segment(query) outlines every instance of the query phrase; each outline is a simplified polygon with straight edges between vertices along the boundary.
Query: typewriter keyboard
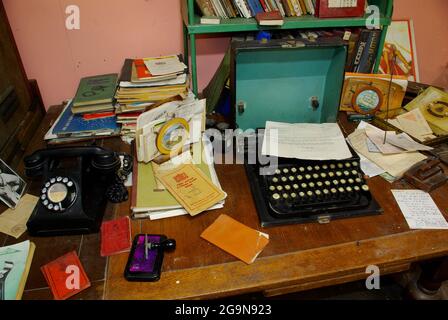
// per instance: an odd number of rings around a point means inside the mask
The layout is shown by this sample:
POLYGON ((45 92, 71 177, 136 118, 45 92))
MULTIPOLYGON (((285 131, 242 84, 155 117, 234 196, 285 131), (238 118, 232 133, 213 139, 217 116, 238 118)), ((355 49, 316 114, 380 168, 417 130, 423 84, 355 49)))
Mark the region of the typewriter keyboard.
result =
MULTIPOLYGON (((281 224, 282 219, 298 218, 296 222, 316 220, 318 216, 327 215, 336 218, 379 213, 381 210, 372 196, 360 168, 359 158, 358 157, 349 160, 339 161, 310 161, 298 160, 291 163, 280 163, 272 174, 256 177, 251 183, 252 190, 261 220, 266 220, 272 224, 281 224)), ((256 169, 248 169, 249 179, 255 176, 256 169)), ((270 225, 266 221, 261 225, 270 225)))

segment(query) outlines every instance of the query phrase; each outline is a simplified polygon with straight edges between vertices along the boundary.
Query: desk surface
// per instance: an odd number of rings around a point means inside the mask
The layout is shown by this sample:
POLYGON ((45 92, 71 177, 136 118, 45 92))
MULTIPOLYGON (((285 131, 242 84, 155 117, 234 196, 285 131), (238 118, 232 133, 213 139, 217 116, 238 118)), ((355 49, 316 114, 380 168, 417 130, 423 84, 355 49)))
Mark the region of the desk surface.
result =
MULTIPOLYGON (((266 228, 261 228, 243 165, 217 165, 216 169, 223 188, 228 194, 224 209, 208 212, 195 217, 183 216, 156 221, 142 220, 132 221, 132 234, 145 233, 165 234, 177 241, 176 251, 165 255, 162 278, 157 283, 131 283, 124 280, 123 273, 129 254, 122 254, 105 259, 100 257, 100 234, 51 238, 31 238, 26 234, 17 240, 0 234, 0 244, 8 245, 29 239, 36 243, 37 247, 23 299, 52 299, 51 295, 39 267, 72 250, 77 251, 93 286, 73 298, 78 299, 181 299, 214 298, 259 291, 263 291, 269 296, 337 284, 366 278, 366 266, 377 265, 384 274, 407 270, 412 262, 448 255, 448 231, 410 231, 390 191, 391 185, 380 177, 374 178, 368 182, 374 196, 385 211, 382 215, 332 221, 328 224, 322 225, 316 223, 266 228), (200 238, 202 232, 222 213, 228 215, 249 226, 269 234, 270 242, 253 265, 247 265, 200 238)), ((50 109, 26 153, 45 147, 42 138, 52 121, 57 116, 58 108, 50 109)), ((430 193, 444 214, 448 218, 448 185, 430 193)), ((105 216, 106 220, 129 215, 129 202, 118 205, 109 205, 105 216)), ((99 141, 103 146, 129 152, 131 148, 116 138, 99 141)), ((29 192, 37 194, 39 185, 32 184, 29 192)), ((393 188, 407 187, 396 183, 393 188)), ((18 170, 23 176, 23 165, 18 170)), ((346 129, 351 126, 342 121, 346 129)))

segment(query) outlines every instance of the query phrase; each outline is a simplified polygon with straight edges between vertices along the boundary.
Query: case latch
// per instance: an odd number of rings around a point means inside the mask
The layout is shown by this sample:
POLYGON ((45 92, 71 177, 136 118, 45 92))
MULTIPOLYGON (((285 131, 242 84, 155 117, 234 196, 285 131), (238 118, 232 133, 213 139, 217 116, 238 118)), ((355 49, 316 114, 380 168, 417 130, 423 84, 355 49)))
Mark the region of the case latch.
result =
POLYGON ((320 216, 317 218, 317 222, 320 224, 329 224, 331 220, 331 219, 330 215, 326 215, 324 216, 320 216))
POLYGON ((240 115, 244 113, 246 107, 246 103, 243 101, 239 101, 237 104, 237 108, 238 112, 240 115))

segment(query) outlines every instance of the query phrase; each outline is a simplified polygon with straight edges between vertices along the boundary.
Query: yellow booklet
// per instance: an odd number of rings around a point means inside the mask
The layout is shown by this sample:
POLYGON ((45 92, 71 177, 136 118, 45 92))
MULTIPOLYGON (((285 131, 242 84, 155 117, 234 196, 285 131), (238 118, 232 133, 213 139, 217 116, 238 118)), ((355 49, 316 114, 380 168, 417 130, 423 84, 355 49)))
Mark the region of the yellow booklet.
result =
POLYGON ((156 176, 190 215, 194 216, 210 208, 214 205, 226 198, 226 194, 221 190, 200 170, 195 165, 189 164, 185 164, 171 171, 161 172, 156 176))

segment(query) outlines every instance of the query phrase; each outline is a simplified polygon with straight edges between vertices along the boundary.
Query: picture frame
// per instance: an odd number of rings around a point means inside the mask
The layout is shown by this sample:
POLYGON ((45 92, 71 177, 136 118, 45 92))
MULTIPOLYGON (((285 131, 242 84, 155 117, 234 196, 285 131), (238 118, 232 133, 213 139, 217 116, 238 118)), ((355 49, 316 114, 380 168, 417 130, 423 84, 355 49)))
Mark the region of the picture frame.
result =
POLYGON ((26 182, 0 158, 0 200, 8 206, 9 208, 14 209, 16 208, 20 200, 23 195, 26 188, 26 182))
POLYGON ((416 46, 413 23, 412 19, 404 19, 402 20, 394 20, 389 27, 387 33, 379 68, 379 73, 406 76, 409 81, 419 82, 420 80, 416 46))

